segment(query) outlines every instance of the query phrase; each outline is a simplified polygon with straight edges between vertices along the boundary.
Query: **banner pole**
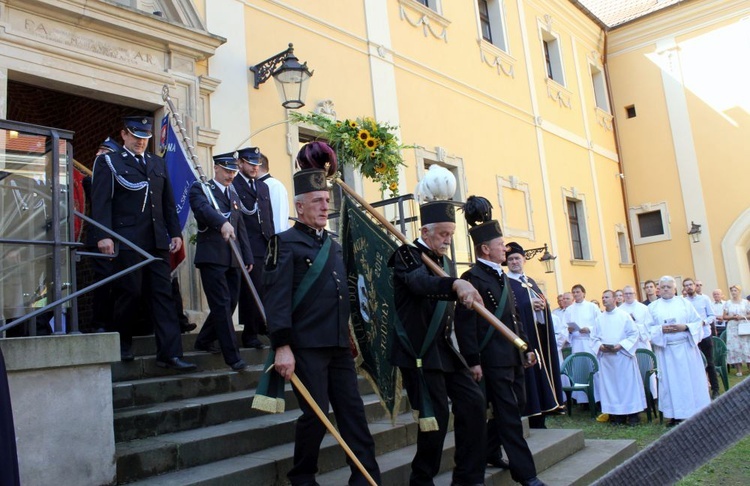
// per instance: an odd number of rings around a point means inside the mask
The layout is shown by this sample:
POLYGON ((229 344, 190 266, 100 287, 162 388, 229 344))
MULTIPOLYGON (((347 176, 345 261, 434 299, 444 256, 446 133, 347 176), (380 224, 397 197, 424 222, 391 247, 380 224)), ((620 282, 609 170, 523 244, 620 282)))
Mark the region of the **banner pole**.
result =
MULTIPOLYGON (((337 184, 349 195, 353 198, 384 226, 389 232, 405 244, 411 244, 403 234, 391 223, 377 211, 339 177, 334 177, 333 182, 337 184)), ((492 325, 506 339, 519 349, 524 352, 528 346, 524 341, 481 304, 474 302, 471 308, 492 325)), ((422 252, 421 256, 423 261, 435 275, 443 277, 448 277, 444 270, 435 262, 422 252)))

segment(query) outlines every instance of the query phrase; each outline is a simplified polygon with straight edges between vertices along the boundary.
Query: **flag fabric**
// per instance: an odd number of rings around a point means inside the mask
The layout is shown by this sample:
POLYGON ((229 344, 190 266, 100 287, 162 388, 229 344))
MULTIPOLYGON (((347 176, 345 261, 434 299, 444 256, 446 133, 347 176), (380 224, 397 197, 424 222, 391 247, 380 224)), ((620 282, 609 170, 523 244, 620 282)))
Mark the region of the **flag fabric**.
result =
POLYGON ((350 331, 356 350, 355 357, 359 371, 368 379, 379 396, 382 404, 393 421, 398 411, 402 393, 402 385, 399 370, 388 362, 388 354, 391 347, 391 340, 396 338, 394 329, 395 311, 392 270, 386 263, 398 246, 350 197, 345 194, 341 214, 341 239, 347 271, 351 308, 350 331))
MULTIPOLYGON (((169 113, 162 120, 161 125, 160 150, 161 156, 165 159, 174 195, 181 231, 183 231, 190 213, 190 207, 188 198, 190 188, 197 178, 190 164, 189 159, 178 138, 170 122, 169 113)), ((173 271, 183 262, 186 256, 184 243, 179 252, 170 255, 170 265, 173 271)))
POLYGON ((190 188, 197 178, 190 164, 188 156, 180 143, 167 114, 163 119, 161 125, 161 140, 160 147, 162 155, 166 162, 171 184, 173 189, 181 230, 184 230, 190 211, 188 197, 190 188))

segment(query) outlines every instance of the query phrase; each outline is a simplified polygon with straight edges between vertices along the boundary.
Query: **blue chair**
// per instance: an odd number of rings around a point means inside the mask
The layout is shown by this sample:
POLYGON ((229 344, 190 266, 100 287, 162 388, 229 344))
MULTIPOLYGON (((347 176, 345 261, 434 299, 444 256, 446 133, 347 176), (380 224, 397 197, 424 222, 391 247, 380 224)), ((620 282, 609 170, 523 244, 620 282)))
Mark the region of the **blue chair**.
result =
POLYGON ((594 396, 594 375, 598 370, 598 363, 596 357, 590 353, 580 352, 582 353, 574 353, 565 359, 561 368, 561 374, 565 375, 569 378, 570 385, 562 387, 566 395, 566 400, 568 415, 572 415, 572 392, 579 391, 585 392, 588 398, 590 410, 592 418, 596 418, 596 404, 594 396))
POLYGON ((647 404, 646 412, 648 421, 651 422, 653 413, 654 417, 660 417, 660 423, 663 423, 663 417, 658 410, 658 398, 654 398, 651 390, 650 383, 652 375, 657 375, 657 363, 655 354, 651 351, 647 349, 639 349, 635 351, 640 373, 642 378, 647 404))

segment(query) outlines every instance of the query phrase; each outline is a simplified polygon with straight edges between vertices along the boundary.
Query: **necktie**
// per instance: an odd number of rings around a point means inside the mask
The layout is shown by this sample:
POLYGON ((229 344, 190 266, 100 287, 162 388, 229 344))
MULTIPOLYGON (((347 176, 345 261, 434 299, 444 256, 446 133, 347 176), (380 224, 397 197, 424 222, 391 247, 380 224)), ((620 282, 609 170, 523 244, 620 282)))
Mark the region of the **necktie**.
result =
POLYGON ((253 191, 257 191, 256 190, 255 180, 254 179, 250 179, 251 185, 253 191))
POLYGON ((145 167, 146 164, 143 155, 135 155, 136 159, 141 165, 145 167))

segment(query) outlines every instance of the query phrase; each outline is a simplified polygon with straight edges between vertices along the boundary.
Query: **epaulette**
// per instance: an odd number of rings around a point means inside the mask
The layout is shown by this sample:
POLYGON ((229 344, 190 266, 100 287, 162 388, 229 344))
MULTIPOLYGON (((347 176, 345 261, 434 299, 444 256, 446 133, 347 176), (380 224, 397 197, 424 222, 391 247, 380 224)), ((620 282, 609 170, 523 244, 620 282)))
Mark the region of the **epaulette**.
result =
POLYGON ((422 266, 423 265, 421 259, 416 257, 415 252, 412 248, 407 245, 403 245, 394 252, 393 259, 398 258, 405 266, 407 271, 411 271, 422 266))
POLYGON ((265 272, 271 272, 275 270, 277 266, 278 254, 278 250, 279 240, 278 235, 274 235, 268 242, 266 254, 264 262, 264 268, 265 272))

